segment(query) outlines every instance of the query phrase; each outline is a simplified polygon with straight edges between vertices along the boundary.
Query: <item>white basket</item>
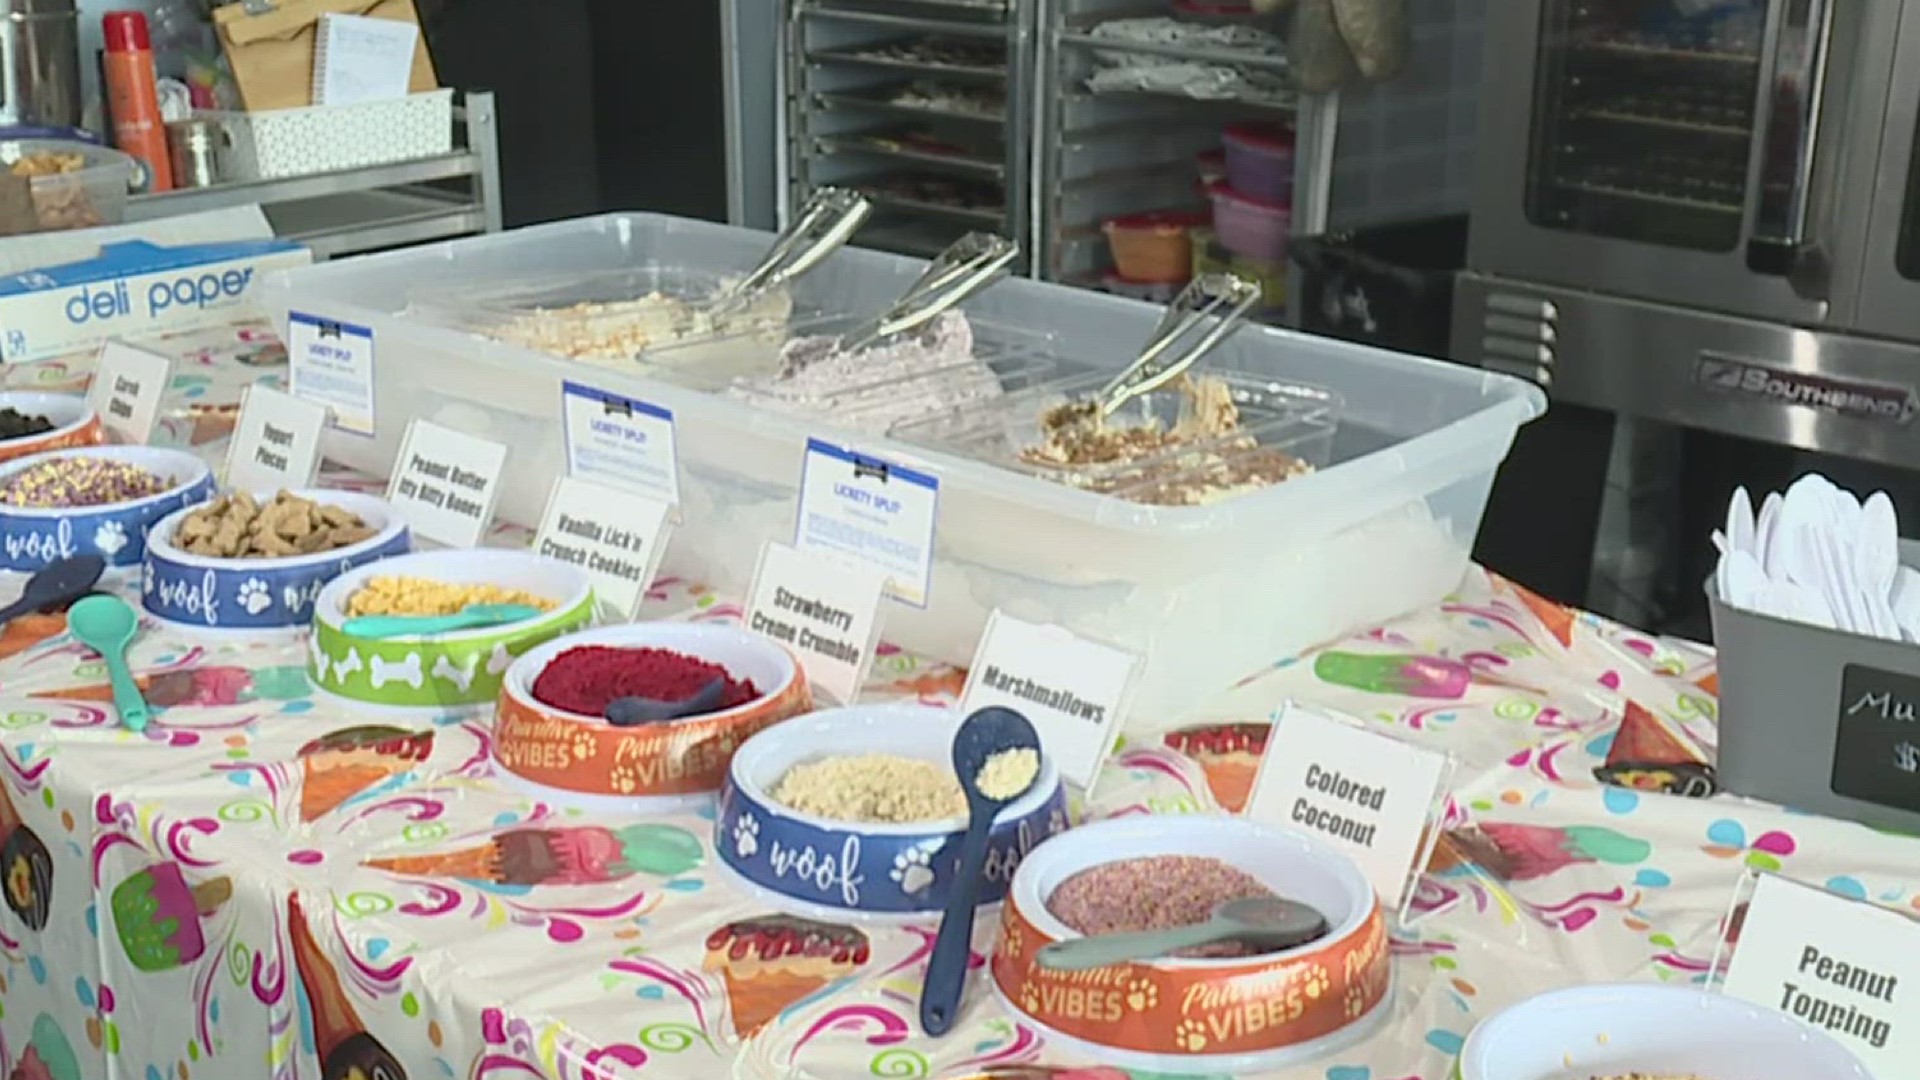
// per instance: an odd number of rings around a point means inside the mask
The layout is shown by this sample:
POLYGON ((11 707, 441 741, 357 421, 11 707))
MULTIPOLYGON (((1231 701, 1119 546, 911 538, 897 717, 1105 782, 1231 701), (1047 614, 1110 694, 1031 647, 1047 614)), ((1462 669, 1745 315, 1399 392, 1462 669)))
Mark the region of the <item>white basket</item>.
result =
POLYGON ((239 182, 282 179, 447 154, 452 150, 453 90, 449 88, 383 101, 256 112, 210 112, 202 115, 222 125, 227 137, 221 155, 221 176, 224 181, 239 182))

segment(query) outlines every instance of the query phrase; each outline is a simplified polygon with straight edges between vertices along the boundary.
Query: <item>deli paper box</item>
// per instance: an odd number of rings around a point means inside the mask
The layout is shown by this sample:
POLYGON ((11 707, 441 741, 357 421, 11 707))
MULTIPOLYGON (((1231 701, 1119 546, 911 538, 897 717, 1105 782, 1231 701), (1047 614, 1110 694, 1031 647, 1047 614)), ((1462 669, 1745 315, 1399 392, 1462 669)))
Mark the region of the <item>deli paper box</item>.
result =
POLYGON ((266 271, 309 264, 312 253, 289 240, 263 239, 165 246, 137 240, 103 245, 92 258, 0 277, 0 362, 30 361, 90 349, 111 338, 144 335, 158 331, 194 329, 227 321, 252 297, 255 284, 266 271))

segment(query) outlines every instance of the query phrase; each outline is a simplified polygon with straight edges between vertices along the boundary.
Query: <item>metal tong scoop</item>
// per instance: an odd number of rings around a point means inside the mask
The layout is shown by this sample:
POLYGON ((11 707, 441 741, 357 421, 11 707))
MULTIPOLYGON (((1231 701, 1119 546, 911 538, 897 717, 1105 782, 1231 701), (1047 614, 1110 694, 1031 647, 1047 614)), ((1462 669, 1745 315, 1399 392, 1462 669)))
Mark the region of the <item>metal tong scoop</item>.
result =
POLYGON ((864 195, 848 189, 825 187, 818 189, 751 271, 722 289, 707 305, 712 312, 722 314, 747 306, 759 295, 787 284, 813 269, 847 242, 871 215, 874 206, 864 195))
POLYGON ((1261 294, 1258 286, 1231 274, 1213 273, 1196 277, 1171 303, 1140 354, 1127 368, 1093 395, 1063 408, 1060 413, 1066 423, 1082 423, 1107 418, 1127 402, 1162 387, 1182 375, 1236 329, 1261 294), (1176 348, 1210 318, 1218 320, 1195 340, 1176 352, 1176 348))
POLYGON ((918 329, 1004 276, 1019 250, 1016 244, 992 233, 970 232, 940 254, 894 304, 879 315, 844 334, 831 347, 841 353, 853 353, 870 348, 887 339, 918 329))

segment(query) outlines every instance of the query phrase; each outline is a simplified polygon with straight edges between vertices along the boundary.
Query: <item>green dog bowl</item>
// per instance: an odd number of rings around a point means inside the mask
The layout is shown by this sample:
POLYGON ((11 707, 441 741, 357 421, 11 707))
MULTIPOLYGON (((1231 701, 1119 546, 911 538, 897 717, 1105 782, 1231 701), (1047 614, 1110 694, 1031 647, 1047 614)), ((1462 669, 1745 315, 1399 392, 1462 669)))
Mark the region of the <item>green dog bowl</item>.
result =
POLYGON ((415 553, 364 565, 334 580, 318 596, 307 661, 310 680, 321 691, 344 699, 381 707, 459 710, 495 702, 508 668, 519 655, 553 638, 590 625, 596 608, 588 576, 573 566, 524 551, 480 549, 415 553), (449 584, 492 585, 526 592, 555 601, 555 607, 536 618, 510 624, 441 634, 370 639, 344 633, 347 600, 375 577, 409 577, 449 584))

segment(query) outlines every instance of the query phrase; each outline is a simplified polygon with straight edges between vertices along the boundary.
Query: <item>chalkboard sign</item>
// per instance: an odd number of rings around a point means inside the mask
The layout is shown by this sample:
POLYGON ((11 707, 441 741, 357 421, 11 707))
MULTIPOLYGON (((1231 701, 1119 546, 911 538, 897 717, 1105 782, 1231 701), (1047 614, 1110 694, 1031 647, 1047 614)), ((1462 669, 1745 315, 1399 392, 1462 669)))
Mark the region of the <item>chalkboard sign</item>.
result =
POLYGON ((1920 812, 1920 678, 1860 664, 1845 665, 1836 718, 1836 738, 1831 785, 1832 792, 1891 808, 1920 812))

